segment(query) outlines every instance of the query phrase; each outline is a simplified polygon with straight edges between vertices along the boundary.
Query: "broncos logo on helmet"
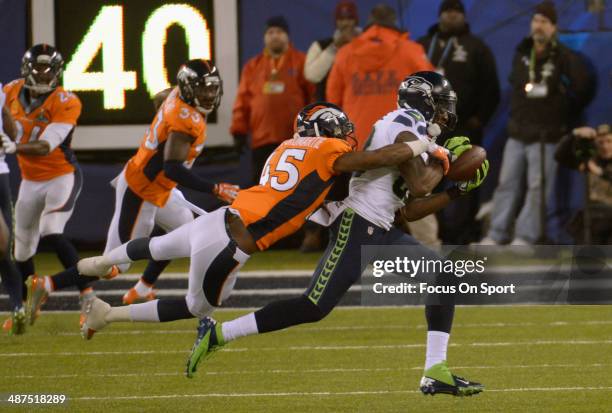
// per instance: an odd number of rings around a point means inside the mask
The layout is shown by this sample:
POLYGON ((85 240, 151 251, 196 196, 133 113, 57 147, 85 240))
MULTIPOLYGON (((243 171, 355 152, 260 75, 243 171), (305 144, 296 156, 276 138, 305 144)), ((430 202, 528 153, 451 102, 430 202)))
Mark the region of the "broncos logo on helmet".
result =
POLYGON ((304 107, 298 114, 295 121, 295 133, 302 137, 329 137, 342 139, 346 140, 351 139, 356 142, 353 135, 354 131, 354 126, 346 114, 341 108, 328 102, 315 102, 304 107))

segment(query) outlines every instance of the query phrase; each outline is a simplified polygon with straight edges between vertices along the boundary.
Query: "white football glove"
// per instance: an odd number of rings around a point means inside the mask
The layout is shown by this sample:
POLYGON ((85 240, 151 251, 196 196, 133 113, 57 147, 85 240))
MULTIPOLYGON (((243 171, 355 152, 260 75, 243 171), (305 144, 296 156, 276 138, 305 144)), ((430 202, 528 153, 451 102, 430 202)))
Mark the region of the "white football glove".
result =
POLYGON ((7 135, 1 133, 0 137, 2 145, 2 148, 5 153, 11 154, 15 153, 17 148, 17 144, 10 139, 7 135))

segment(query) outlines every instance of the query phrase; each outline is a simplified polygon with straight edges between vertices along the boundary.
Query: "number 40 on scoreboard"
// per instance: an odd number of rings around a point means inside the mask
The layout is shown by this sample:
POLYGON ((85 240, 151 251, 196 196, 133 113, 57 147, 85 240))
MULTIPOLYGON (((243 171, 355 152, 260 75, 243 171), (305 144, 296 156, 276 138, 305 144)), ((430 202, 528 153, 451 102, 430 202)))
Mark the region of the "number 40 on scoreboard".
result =
POLYGON ((212 16, 212 1, 186 1, 168 2, 152 0, 100 1, 56 0, 56 37, 59 50, 63 53, 66 63, 62 82, 66 89, 76 92, 84 101, 85 123, 140 123, 150 116, 150 97, 170 86, 179 64, 191 58, 212 58, 212 24, 205 16, 212 16), (142 113, 144 104, 146 114, 142 113), (92 111, 88 116, 87 109, 92 111))

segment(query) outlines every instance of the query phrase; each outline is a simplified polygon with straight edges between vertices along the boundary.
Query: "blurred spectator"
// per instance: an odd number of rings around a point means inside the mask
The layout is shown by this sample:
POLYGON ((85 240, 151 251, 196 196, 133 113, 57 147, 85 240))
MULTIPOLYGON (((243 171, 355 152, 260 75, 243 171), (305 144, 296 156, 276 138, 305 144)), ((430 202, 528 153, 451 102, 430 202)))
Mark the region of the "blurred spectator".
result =
POLYGON ((588 213, 581 211, 570 224, 570 231, 578 244, 587 242, 596 245, 610 245, 612 241, 612 131, 609 125, 600 125, 597 130, 588 127, 575 128, 572 133, 563 138, 556 150, 555 156, 558 162, 568 167, 582 170, 588 174, 587 181, 588 185, 587 190, 588 196, 586 206, 588 213), (590 231, 589 237, 585 231, 590 231))
MULTIPOLYGON (((333 37, 323 39, 313 42, 307 53, 304 71, 305 78, 316 84, 316 99, 326 101, 326 87, 328 74, 333 64, 338 50, 363 31, 358 26, 358 10, 354 2, 342 0, 337 3, 334 15, 336 27, 333 37)), ((300 250, 306 252, 322 250, 324 245, 323 227, 311 221, 307 221, 304 227, 305 235, 300 250)), ((327 197, 328 200, 340 201, 348 196, 348 189, 351 173, 344 173, 337 177, 327 197)))
MULTIPOLYGON (((439 22, 430 27, 428 34, 418 40, 427 52, 428 59, 436 66, 436 70, 448 78, 458 96, 457 109, 458 123, 451 135, 442 135, 443 139, 453 136, 468 136, 473 144, 482 145, 483 130, 498 106, 500 97, 499 82, 497 74, 495 60, 489 47, 479 38, 471 34, 469 25, 466 21, 464 5, 460 0, 446 0, 441 3, 439 10, 439 22)), ((459 199, 440 212, 441 237, 446 244, 463 245, 480 239, 481 235, 479 225, 475 219, 479 206, 478 193, 472 193, 459 199)))
POLYGON ((234 106, 230 132, 233 136, 237 150, 241 151, 247 143, 247 135, 251 133, 251 143, 253 166, 252 170, 253 182, 257 183, 262 170, 268 157, 281 142, 292 137, 294 118, 301 108, 311 101, 315 86, 307 81, 303 74, 305 55, 292 46, 289 39, 289 25, 282 15, 269 18, 265 27, 263 52, 248 61, 242 71, 238 92, 234 106))
POLYGON ((339 50, 328 79, 326 91, 327 100, 342 107, 355 124, 355 129, 359 149, 363 149, 365 143, 374 123, 385 114, 396 108, 397 90, 402 80, 407 76, 415 72, 425 70, 434 70, 429 62, 421 45, 408 39, 407 33, 400 30, 395 10, 386 5, 382 4, 374 7, 370 14, 367 25, 363 33, 339 50))
POLYGON ((418 40, 427 52, 428 59, 436 66, 436 70, 444 75, 451 83, 458 96, 457 108, 458 124, 452 136, 468 136, 472 142, 481 146, 483 128, 490 119, 499 104, 500 92, 495 60, 490 49, 482 40, 471 33, 469 25, 465 20, 465 11, 461 0, 445 0, 441 5, 439 11, 439 22, 429 28, 428 34, 418 40))
POLYGON ((343 46, 349 42, 362 31, 358 26, 358 12, 357 7, 353 1, 342 0, 337 3, 334 15, 336 28, 333 37, 326 38, 314 41, 308 50, 304 70, 304 75, 307 80, 316 84, 316 100, 326 101, 325 89, 327 81, 327 77, 335 59, 337 51, 343 46))
POLYGON ((525 198, 515 225, 513 245, 528 245, 537 242, 544 231, 542 227, 542 182, 545 181, 546 200, 551 198, 557 164, 554 159, 555 144, 569 131, 568 120, 576 116, 570 109, 579 107, 589 89, 589 74, 576 55, 557 41, 557 15, 553 2, 545 1, 537 6, 531 21, 531 35, 519 43, 514 57, 510 80, 512 88, 508 129, 509 137, 504 150, 498 186, 494 194, 491 227, 487 236, 480 243, 488 245, 510 242, 512 227, 520 202, 525 198), (525 176, 527 186, 525 191, 524 184, 525 176))

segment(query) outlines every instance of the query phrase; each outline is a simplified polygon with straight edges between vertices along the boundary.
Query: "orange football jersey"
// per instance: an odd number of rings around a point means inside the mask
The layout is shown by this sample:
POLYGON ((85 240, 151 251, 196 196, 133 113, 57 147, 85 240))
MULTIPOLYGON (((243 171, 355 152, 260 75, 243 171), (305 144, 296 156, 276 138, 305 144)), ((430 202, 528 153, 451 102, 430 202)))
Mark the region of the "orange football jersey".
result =
POLYGON ((128 162, 124 172, 129 188, 143 199, 159 207, 163 207, 166 203, 172 190, 177 184, 166 176, 163 170, 164 154, 164 147, 171 132, 177 132, 189 135, 194 138, 186 162, 186 167, 191 167, 195 159, 201 152, 206 139, 206 124, 202 115, 189 105, 180 99, 178 88, 174 88, 162 104, 145 135, 137 152, 128 162))
MULTIPOLYGON (((4 86, 4 90, 6 94, 6 106, 15 120, 18 135, 16 141, 22 143, 37 141, 50 123, 63 123, 70 124, 75 126, 80 115, 82 106, 77 96, 59 86, 46 96, 42 102, 28 107, 25 97, 24 80, 19 78, 4 86)), ((57 147, 46 156, 37 156, 17 154, 18 161, 23 179, 35 181, 46 181, 75 171, 76 159, 71 148, 72 130, 68 137, 57 147)))
POLYGON ((351 146, 344 140, 333 138, 306 138, 300 137, 284 141, 269 157, 263 171, 259 185, 240 191, 231 207, 239 212, 242 220, 255 240, 260 250, 265 250, 277 241, 295 232, 304 224, 307 217, 321 205, 332 185, 336 174, 333 168, 334 163, 338 157, 353 150, 351 146))

